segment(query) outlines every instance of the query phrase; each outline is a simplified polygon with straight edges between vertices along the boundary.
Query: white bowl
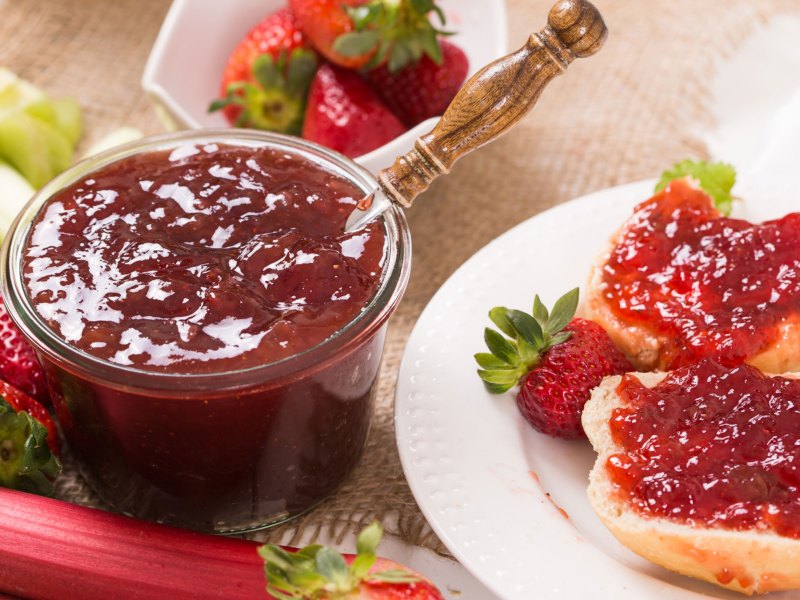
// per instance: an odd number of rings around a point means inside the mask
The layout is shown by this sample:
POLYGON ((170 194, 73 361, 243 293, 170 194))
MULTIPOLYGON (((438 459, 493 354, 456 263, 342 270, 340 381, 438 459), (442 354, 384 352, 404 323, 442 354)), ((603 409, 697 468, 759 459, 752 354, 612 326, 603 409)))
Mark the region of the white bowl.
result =
MULTIPOLYGON (((207 109, 211 101, 219 96, 221 74, 232 50, 251 28, 267 15, 286 5, 286 0, 174 0, 149 57, 142 79, 142 87, 173 128, 225 127, 229 125, 221 113, 208 113, 207 109)), ((505 0, 441 0, 440 4, 448 16, 447 29, 458 32, 452 39, 468 54, 471 74, 507 52, 507 28, 505 0)), ((392 164, 395 157, 410 150, 418 137, 430 131, 439 119, 430 119, 383 146, 355 160, 374 173, 392 164)))

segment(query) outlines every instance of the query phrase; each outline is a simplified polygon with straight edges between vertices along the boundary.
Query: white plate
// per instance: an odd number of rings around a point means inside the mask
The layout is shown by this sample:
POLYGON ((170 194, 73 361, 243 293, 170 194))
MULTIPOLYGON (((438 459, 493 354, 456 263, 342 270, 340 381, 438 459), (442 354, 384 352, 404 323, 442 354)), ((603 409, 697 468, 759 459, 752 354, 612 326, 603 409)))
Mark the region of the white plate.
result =
MULTIPOLYGON (((181 128, 224 127, 229 126, 221 113, 208 113, 207 108, 211 101, 218 96, 221 74, 229 55, 238 42, 264 17, 287 4, 286 0, 174 0, 149 57, 142 79, 142 86, 171 126, 181 128)), ((448 19, 447 29, 458 32, 452 39, 469 57, 471 74, 506 53, 508 44, 505 0, 440 0, 448 19)), ((430 131, 439 118, 426 121, 389 143, 356 160, 374 173, 391 164, 397 156, 410 150, 418 137, 430 131)), ((542 14, 542 26, 547 15, 542 14)))
MULTIPOLYGON (((421 316, 409 340, 400 371, 396 395, 396 428, 399 451, 406 476, 419 506, 442 541, 464 566, 501 598, 523 600, 561 598, 623 599, 736 598, 740 596, 659 568, 629 552, 610 535, 593 512, 585 495, 588 475, 595 456, 587 442, 562 442, 534 432, 519 414, 512 395, 491 396, 478 379, 472 354, 483 350, 483 328, 489 324, 487 310, 498 305, 529 310, 536 292, 549 305, 565 291, 585 282, 591 264, 636 203, 649 197, 654 182, 646 181, 597 192, 542 213, 499 237, 466 262, 440 289, 421 316)), ((758 206, 738 205, 736 215, 758 220, 780 216, 797 208, 789 195, 758 206)), ((770 599, 800 598, 798 593, 771 594, 770 599)))

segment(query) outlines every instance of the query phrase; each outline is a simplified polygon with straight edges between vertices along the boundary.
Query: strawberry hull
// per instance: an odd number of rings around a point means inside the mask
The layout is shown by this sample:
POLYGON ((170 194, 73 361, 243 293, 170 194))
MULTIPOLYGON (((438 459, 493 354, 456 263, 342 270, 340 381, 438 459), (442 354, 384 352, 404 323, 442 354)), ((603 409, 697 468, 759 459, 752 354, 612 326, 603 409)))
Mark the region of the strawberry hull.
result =
MULTIPOLYGON (((315 145, 267 133, 221 131, 177 134, 145 140, 135 148, 106 154, 91 175, 78 169, 43 190, 8 240, 5 252, 9 313, 41 356, 58 418, 83 472, 97 493, 117 509, 143 518, 207 532, 243 531, 278 523, 308 510, 333 492, 358 463, 368 433, 387 320, 405 290, 410 264, 408 231, 400 211, 354 235, 334 232, 343 227, 353 198, 374 188, 374 179, 354 164, 315 145), (188 233, 175 226, 161 239, 148 227, 144 233, 147 251, 111 261, 106 250, 141 244, 141 238, 115 224, 114 235, 94 239, 92 221, 67 242, 88 240, 95 261, 101 255, 121 273, 120 290, 137 289, 131 282, 145 272, 147 295, 125 305, 119 293, 76 306, 80 315, 94 315, 111 306, 123 316, 120 320, 84 321, 83 336, 69 338, 61 320, 44 318, 47 306, 31 285, 48 275, 41 258, 69 262, 79 251, 58 257, 46 242, 33 250, 29 240, 40 240, 37 220, 47 214, 48 199, 70 200, 60 193, 78 180, 106 182, 103 165, 124 165, 128 156, 145 165, 163 160, 148 151, 191 146, 201 152, 226 152, 235 143, 237 160, 225 167, 224 157, 213 154, 206 165, 189 155, 188 179, 180 185, 155 170, 141 181, 158 180, 160 194, 201 184, 197 172, 222 173, 210 188, 222 194, 217 202, 211 194, 197 193, 194 204, 176 196, 164 209, 148 207, 139 214, 159 216, 178 206, 195 212, 174 222, 190 225, 188 233), (303 211, 322 211, 335 188, 345 204, 323 218, 312 212, 306 223, 303 211), (225 189, 225 181, 245 163, 250 170, 239 189, 225 189), (263 181, 251 176, 256 162, 269 172, 273 155, 262 148, 280 153, 276 166, 263 181), (244 206, 245 214, 232 220, 219 206, 244 206), (205 224, 206 209, 224 221, 205 224), (252 224, 252 214, 264 213, 266 221, 252 224), (312 192, 315 177, 328 182, 312 192), (24 267, 26 251, 32 251, 30 269, 24 267), (292 181, 282 181, 282 168, 291 172, 292 181), (131 346, 133 338, 149 340, 145 345, 131 346), (258 201, 270 203, 259 213, 258 201), (229 245, 219 243, 222 230, 229 245), (189 328, 184 313, 191 310, 189 328)), ((95 281, 96 271, 76 269, 69 284, 80 278, 82 290, 109 290, 108 278, 95 281)), ((134 183, 118 179, 112 189, 125 190, 123 211, 144 202, 134 183)), ((126 216, 124 223, 147 223, 147 218, 126 216)), ((96 222, 113 222, 100 211, 96 222)), ((44 288, 59 283, 49 279, 44 288)))

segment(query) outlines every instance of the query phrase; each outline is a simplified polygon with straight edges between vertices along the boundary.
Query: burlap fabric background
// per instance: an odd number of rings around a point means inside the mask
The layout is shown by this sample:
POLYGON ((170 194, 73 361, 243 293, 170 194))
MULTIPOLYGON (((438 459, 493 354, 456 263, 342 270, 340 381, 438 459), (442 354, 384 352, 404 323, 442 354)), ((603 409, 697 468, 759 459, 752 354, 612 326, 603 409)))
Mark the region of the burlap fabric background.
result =
MULTIPOLYGON (((405 482, 395 448, 392 413, 394 385, 405 342, 425 304, 449 275, 474 252, 508 228, 554 205, 593 190, 657 175, 664 167, 684 157, 703 155, 705 149, 695 140, 698 129, 711 125, 706 87, 717 60, 731 51, 754 27, 780 12, 800 13, 800 0, 596 0, 611 33, 604 51, 589 60, 575 62, 566 76, 552 83, 531 115, 511 135, 463 160, 449 177, 437 183, 409 214, 414 243, 414 272, 408 294, 391 322, 374 423, 364 461, 338 494, 298 521, 258 535, 260 539, 275 540, 293 531, 328 528, 340 536, 372 518, 382 518, 395 533, 414 543, 444 550, 425 522, 405 482)), ((120 125, 135 126, 150 134, 162 129, 138 84, 142 69, 169 3, 165 0, 0 0, 0 62, 57 95, 76 95, 85 110, 88 143, 120 125)), ((510 41, 516 47, 543 24, 552 0, 509 0, 510 41)), ((70 467, 58 491, 63 499, 93 505, 92 495, 70 467)), ((550 256, 531 256, 530 260, 558 260, 550 256)))

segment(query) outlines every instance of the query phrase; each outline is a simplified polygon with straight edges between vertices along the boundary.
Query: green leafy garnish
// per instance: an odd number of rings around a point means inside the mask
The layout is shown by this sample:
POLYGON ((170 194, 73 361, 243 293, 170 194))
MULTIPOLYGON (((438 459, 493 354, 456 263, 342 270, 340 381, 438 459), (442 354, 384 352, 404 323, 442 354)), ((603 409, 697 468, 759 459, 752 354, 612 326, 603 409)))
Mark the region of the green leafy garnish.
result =
POLYGON ((42 495, 52 496, 54 489, 52 484, 61 471, 61 463, 51 451, 47 443, 48 429, 26 411, 15 412, 7 401, 0 397, 0 486, 42 495))
POLYGON ((543 354, 550 348, 566 341, 572 336, 571 332, 562 331, 572 319, 577 309, 579 297, 579 289, 575 288, 560 298, 550 312, 543 304, 537 294, 534 300, 532 314, 503 307, 495 307, 489 313, 489 318, 498 328, 500 332, 490 328, 485 328, 484 339, 491 353, 478 353, 473 356, 481 369, 477 371, 489 393, 503 393, 515 386, 526 374, 538 364, 543 354))
POLYGON ((695 179, 699 184, 701 189, 707 193, 713 200, 718 211, 725 215, 729 215, 732 209, 733 197, 731 192, 736 180, 736 171, 732 165, 725 163, 711 163, 704 161, 693 161, 687 159, 675 165, 669 170, 665 171, 655 189, 656 193, 662 191, 674 180, 689 176, 695 179))
POLYGON ((278 600, 315 600, 323 598, 331 600, 349 598, 364 582, 412 583, 420 580, 413 573, 397 569, 393 569, 370 573, 377 560, 377 549, 383 534, 383 528, 375 521, 360 533, 357 540, 357 555, 349 566, 341 554, 333 549, 317 545, 309 545, 296 552, 289 552, 276 545, 266 545, 259 548, 259 555, 264 559, 268 593, 278 600))

